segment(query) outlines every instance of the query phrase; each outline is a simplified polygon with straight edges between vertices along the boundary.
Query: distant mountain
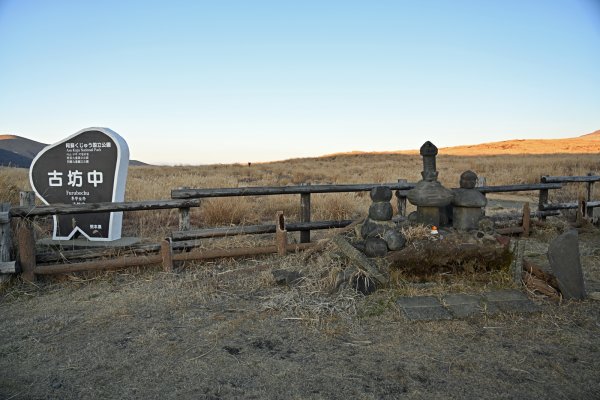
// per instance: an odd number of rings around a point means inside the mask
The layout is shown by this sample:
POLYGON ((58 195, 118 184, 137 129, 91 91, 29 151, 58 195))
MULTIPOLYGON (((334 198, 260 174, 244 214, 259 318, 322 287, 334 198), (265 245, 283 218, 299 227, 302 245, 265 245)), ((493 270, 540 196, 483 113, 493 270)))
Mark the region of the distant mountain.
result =
MULTIPOLYGON (((0 135, 0 166, 8 166, 22 168, 29 168, 34 158, 47 144, 39 142, 16 135, 0 135)), ((132 166, 145 166, 150 165, 137 160, 130 160, 129 165, 132 166)))
POLYGON ((29 168, 32 161, 32 159, 21 155, 14 152, 10 151, 0 148, 0 166, 7 166, 21 168, 29 168))
MULTIPOLYGON (((519 139, 470 145, 447 147, 439 149, 439 155, 455 155, 464 156, 487 155, 533 154, 600 154, 600 130, 591 133, 571 138, 557 139, 519 139)), ((368 152, 356 151, 326 155, 324 157, 343 155, 370 154, 418 154, 420 150, 407 150, 379 152, 368 152)))
POLYGON ((511 154, 600 154, 600 130, 592 133, 570 138, 556 139, 520 139, 479 144, 475 145, 449 147, 440 149, 440 154, 453 155, 488 155, 511 154))
POLYGON ((1 149, 20 155, 31 160, 45 147, 47 146, 46 144, 15 135, 0 135, 0 149, 1 149))

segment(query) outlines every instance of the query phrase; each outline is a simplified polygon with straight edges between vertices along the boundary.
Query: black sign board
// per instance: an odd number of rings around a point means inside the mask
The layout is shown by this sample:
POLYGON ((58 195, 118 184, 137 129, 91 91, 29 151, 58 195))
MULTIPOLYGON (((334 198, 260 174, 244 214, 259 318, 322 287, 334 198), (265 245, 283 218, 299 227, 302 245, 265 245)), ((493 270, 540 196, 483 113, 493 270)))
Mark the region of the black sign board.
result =
MULTIPOLYGON (((87 128, 59 142, 46 147, 34 159, 30 168, 30 182, 38 197, 46 204, 84 204, 100 202, 123 202, 129 157, 128 146, 121 136, 108 128, 87 128)), ((90 240, 115 240, 121 238, 122 212, 117 212, 64 215, 55 216, 53 239, 69 240, 82 234, 90 240)))

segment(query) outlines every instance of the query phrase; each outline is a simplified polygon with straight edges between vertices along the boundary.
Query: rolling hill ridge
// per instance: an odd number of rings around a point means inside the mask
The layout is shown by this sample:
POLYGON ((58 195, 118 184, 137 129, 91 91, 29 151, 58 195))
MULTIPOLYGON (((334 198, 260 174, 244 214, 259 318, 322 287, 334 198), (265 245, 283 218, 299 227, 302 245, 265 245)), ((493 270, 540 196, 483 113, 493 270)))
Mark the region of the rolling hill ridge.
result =
MULTIPOLYGON (((47 144, 35 141, 30 139, 15 135, 0 135, 0 166, 7 166, 21 168, 29 168, 34 158, 47 144)), ((143 166, 148 164, 135 160, 130 160, 129 164, 132 166, 143 166)))

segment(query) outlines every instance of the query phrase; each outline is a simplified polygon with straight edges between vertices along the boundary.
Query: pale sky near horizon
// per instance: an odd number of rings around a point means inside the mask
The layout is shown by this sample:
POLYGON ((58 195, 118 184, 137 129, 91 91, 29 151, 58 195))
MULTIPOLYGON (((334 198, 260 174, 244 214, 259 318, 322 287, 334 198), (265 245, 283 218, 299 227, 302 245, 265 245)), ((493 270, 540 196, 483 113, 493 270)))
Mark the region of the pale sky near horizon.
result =
POLYGON ((0 134, 14 134, 51 144, 87 127, 110 127, 127 140, 132 158, 157 164, 202 164, 277 160, 357 150, 386 151, 417 148, 427 139, 440 147, 521 138, 556 138, 582 135, 600 129, 600 0, 406 1, 134 1, 0 0, 0 134))

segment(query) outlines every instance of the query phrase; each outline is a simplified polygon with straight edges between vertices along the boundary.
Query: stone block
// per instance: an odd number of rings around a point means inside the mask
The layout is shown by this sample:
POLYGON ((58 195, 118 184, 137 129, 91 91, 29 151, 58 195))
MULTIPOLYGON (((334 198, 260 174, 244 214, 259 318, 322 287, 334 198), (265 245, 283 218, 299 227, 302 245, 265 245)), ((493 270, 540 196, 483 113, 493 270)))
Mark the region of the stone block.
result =
POLYGON ((463 231, 477 230, 479 227, 478 223, 482 216, 482 208, 464 207, 455 205, 453 208, 453 227, 458 230, 463 231))

